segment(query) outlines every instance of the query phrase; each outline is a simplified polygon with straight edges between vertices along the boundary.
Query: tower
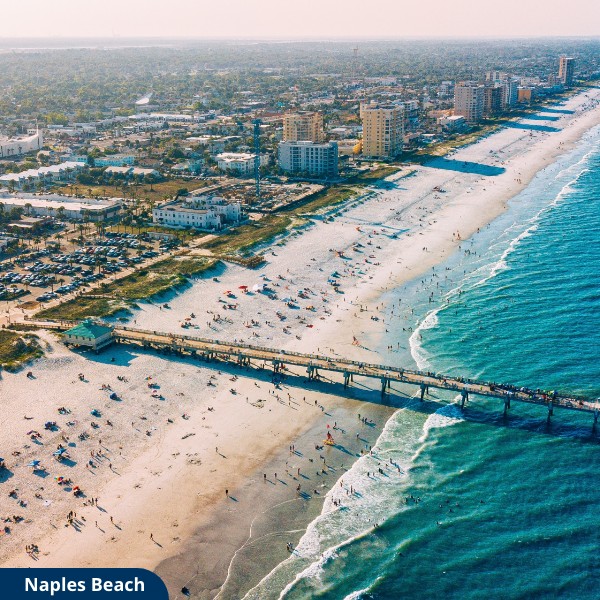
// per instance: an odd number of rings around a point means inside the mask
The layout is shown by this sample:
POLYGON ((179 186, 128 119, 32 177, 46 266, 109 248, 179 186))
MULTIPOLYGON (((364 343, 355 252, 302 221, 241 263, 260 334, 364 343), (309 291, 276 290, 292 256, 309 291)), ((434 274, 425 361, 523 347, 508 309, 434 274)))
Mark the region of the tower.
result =
POLYGON ((563 56, 561 56, 559 66, 559 79, 566 88, 572 86, 574 78, 575 58, 563 56))
POLYGON ((260 183, 260 126, 262 122, 260 119, 253 120, 254 130, 254 149, 255 153, 254 162, 255 189, 256 193, 256 202, 259 203, 261 198, 260 183))

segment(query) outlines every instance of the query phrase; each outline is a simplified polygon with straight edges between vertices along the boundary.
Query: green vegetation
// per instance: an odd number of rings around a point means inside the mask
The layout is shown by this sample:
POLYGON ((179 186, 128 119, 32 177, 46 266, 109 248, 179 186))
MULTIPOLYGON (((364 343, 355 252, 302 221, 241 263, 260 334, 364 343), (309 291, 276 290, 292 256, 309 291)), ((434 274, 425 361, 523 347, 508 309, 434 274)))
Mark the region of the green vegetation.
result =
POLYGON ((129 309, 127 304, 119 300, 101 297, 87 297, 83 296, 68 301, 36 313, 36 318, 54 320, 80 320, 89 317, 105 317, 110 316, 120 311, 129 309))
POLYGON ((190 181, 183 179, 178 178, 160 182, 148 183, 138 183, 132 182, 124 185, 124 181, 116 180, 112 183, 92 184, 74 184, 55 189, 56 193, 73 194, 84 194, 90 197, 122 196, 148 202, 152 204, 174 197, 177 192, 184 189, 190 191, 209 186, 211 181, 205 180, 198 180, 190 181))
POLYGON ((20 366, 28 361, 43 355, 43 351, 38 342, 38 337, 32 334, 20 334, 16 332, 8 330, 0 330, 0 367, 10 371, 15 370, 20 366))
POLYGON ((156 263, 150 267, 133 273, 113 283, 101 286, 102 293, 107 295, 129 300, 136 300, 145 299, 164 292, 186 282, 188 277, 199 274, 213 266, 216 261, 201 257, 190 257, 180 258, 174 257, 156 263))
POLYGON ((398 172, 401 167, 389 165, 381 165, 373 169, 359 174, 352 177, 347 181, 350 183, 358 183, 369 184, 398 172))
POLYGON ((281 212, 291 212, 296 215, 304 215, 314 213, 324 208, 338 204, 345 201, 356 194, 355 190, 346 186, 335 186, 319 192, 297 206, 281 212))
POLYGON ((159 262, 147 268, 129 275, 112 283, 101 285, 98 295, 82 296, 36 313, 36 318, 56 320, 78 320, 90 317, 106 317, 129 308, 135 300, 146 299, 169 290, 186 282, 189 277, 200 274, 215 265, 215 260, 202 257, 191 257, 174 257, 159 262))
POLYGON ((280 214, 278 215, 269 215, 258 221, 251 221, 251 222, 232 229, 225 233, 201 245, 201 247, 212 250, 217 255, 221 254, 225 255, 237 253, 245 253, 258 244, 268 242, 284 232, 292 222, 291 217, 280 214))

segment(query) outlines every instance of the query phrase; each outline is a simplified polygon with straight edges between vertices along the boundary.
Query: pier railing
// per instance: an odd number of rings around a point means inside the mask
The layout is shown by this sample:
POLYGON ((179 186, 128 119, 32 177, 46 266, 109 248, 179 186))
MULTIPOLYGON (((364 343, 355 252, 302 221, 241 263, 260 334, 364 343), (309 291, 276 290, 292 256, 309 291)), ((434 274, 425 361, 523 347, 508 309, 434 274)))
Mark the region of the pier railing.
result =
POLYGON ((344 386, 350 385, 354 375, 379 379, 381 383, 382 395, 389 388, 392 381, 421 386, 421 399, 430 387, 461 393, 463 406, 471 394, 499 398, 504 401, 505 413, 513 400, 529 403, 546 405, 550 415, 555 407, 591 412, 598 418, 598 401, 586 397, 554 391, 548 392, 492 382, 487 382, 423 371, 406 369, 387 365, 334 357, 311 353, 304 353, 238 342, 231 342, 176 333, 168 333, 124 326, 114 326, 113 339, 121 343, 137 343, 148 347, 165 348, 178 351, 187 351, 193 354, 199 353, 208 359, 234 359, 241 364, 249 364, 252 359, 272 364, 274 372, 279 372, 287 365, 305 367, 309 379, 320 378, 319 371, 340 372, 344 378, 344 386))

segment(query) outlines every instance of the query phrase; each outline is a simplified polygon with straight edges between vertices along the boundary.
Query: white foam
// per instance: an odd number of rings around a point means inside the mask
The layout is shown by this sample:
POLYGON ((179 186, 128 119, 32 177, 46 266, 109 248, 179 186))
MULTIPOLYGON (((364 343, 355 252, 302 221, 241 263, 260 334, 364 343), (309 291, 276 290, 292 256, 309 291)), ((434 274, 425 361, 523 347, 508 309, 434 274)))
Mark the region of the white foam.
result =
POLYGON ((369 592, 369 588, 364 588, 364 589, 353 592, 347 595, 344 599, 345 600, 361 600, 362 597, 369 592))
POLYGON ((431 430, 435 428, 442 428, 454 425, 465 420, 462 412, 458 404, 449 404, 443 406, 430 415, 423 426, 423 433, 419 440, 421 442, 425 442, 431 430))
POLYGON ((409 345, 412 356, 419 370, 427 370, 430 366, 429 360, 432 356, 422 347, 421 332, 423 331, 433 329, 439 325, 438 313, 441 308, 440 306, 427 314, 411 335, 409 339, 409 345))

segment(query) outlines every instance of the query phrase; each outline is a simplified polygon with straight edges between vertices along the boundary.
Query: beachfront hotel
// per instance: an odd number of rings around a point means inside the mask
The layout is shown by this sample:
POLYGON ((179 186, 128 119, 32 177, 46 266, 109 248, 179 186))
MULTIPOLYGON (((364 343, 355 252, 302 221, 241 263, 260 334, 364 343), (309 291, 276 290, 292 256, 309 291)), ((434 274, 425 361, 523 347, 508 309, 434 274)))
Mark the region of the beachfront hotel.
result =
POLYGON ((313 176, 332 178, 338 177, 338 146, 336 142, 320 143, 315 143, 311 141, 299 141, 295 142, 287 141, 280 143, 278 149, 279 165, 282 170, 288 173, 306 173, 313 176))
POLYGON ((283 142, 293 142, 306 141, 318 143, 324 141, 325 137, 323 127, 323 116, 320 112, 302 111, 303 112, 288 113, 283 116, 283 142))
POLYGON ((370 157, 392 158, 398 155, 402 149, 404 134, 404 105, 381 105, 374 103, 360 103, 360 115, 363 126, 363 155, 370 157))
POLYGON ((575 58, 570 57, 562 56, 559 63, 559 79, 563 84, 564 86, 568 87, 572 86, 574 79, 575 62, 575 58))
POLYGON ((469 124, 473 124, 477 123, 483 118, 485 103, 485 86, 479 83, 470 81, 465 81, 456 83, 454 93, 454 115, 463 116, 469 124))
POLYGON ((212 231, 217 231, 226 226, 239 224, 243 217, 241 202, 229 200, 219 196, 201 195, 188 197, 182 200, 176 199, 162 204, 154 208, 152 214, 154 223, 160 226, 179 229, 194 229, 212 231))

